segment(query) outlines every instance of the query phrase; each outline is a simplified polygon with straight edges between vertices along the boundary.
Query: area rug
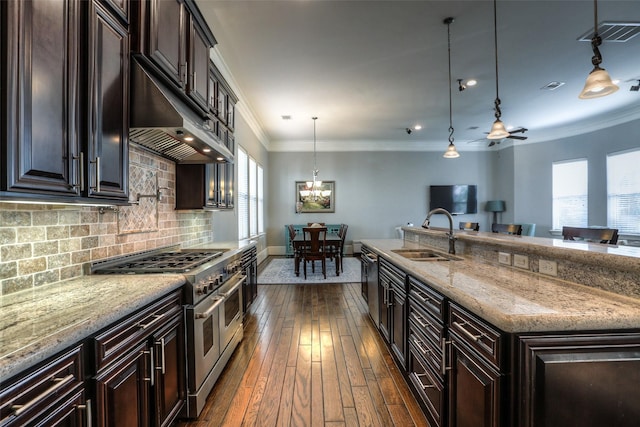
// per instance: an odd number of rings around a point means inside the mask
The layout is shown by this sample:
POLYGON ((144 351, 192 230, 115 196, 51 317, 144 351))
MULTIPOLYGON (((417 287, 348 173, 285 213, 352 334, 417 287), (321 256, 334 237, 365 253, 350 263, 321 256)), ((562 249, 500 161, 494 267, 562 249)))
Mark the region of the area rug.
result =
POLYGON ((359 283, 361 280, 361 263, 358 258, 350 257, 343 258, 343 271, 336 277, 335 268, 335 263, 332 259, 327 261, 327 278, 324 279, 321 269, 320 262, 316 262, 315 274, 311 272, 311 265, 307 264, 307 278, 305 281, 302 262, 300 266, 300 277, 296 276, 294 270, 294 258, 273 258, 258 276, 258 284, 292 284, 345 283, 359 283))

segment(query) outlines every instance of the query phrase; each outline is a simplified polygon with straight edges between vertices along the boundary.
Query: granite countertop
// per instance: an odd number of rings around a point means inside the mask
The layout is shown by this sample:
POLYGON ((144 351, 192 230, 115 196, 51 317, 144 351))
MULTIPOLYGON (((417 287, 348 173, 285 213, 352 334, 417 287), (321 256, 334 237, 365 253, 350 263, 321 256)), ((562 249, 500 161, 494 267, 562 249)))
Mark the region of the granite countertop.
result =
POLYGON ((0 378, 6 379, 34 365, 75 344, 168 293, 183 286, 185 281, 181 274, 150 274, 148 275, 99 275, 85 276, 10 294, 0 297, 0 378))
POLYGON ((628 329, 640 328, 640 300, 522 270, 507 266, 501 266, 459 256, 457 261, 412 261, 393 252, 394 249, 408 249, 425 248, 419 244, 396 239, 362 240, 364 244, 457 303, 506 332, 514 333, 527 332, 628 329))

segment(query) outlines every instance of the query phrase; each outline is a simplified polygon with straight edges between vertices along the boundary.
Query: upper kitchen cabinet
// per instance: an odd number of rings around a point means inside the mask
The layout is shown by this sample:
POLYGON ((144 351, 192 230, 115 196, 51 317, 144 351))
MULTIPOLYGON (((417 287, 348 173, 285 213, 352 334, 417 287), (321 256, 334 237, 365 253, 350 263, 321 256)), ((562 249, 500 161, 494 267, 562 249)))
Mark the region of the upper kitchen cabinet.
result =
MULTIPOLYGON (((71 202, 104 200, 110 203, 127 203, 128 148, 128 31, 120 17, 115 18, 97 2, 67 0, 63 1, 37 1, 1 2, 2 52, 2 139, 0 192, 8 198, 34 199, 71 202)), ((119 2, 127 10, 126 2, 119 2)))
POLYGON ((211 95, 209 107, 210 112, 217 118, 218 122, 225 126, 219 126, 218 132, 220 139, 227 143, 226 133, 232 133, 234 129, 235 113, 235 105, 238 101, 238 99, 213 63, 211 62, 209 78, 209 90, 211 95))
POLYGON ((194 2, 189 0, 141 0, 136 3, 137 31, 132 49, 137 53, 141 53, 180 91, 185 93, 204 113, 207 109, 209 96, 208 75, 209 51, 217 43, 194 2))

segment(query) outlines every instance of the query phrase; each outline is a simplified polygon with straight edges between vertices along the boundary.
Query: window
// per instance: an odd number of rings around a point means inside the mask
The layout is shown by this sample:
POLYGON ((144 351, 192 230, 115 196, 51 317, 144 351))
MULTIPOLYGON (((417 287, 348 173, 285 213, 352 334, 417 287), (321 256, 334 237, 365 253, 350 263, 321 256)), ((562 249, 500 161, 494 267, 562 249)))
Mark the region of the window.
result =
POLYGON ((640 150, 636 150, 611 154, 607 156, 607 225, 612 228, 617 228, 619 233, 634 234, 640 234, 640 167, 640 150))
POLYGON ((264 232, 263 207, 263 168, 239 146, 237 159, 238 177, 238 235, 239 239, 244 239, 255 236, 264 232))
POLYGON ((248 164, 248 154, 240 147, 238 147, 237 165, 238 173, 238 183, 237 187, 238 197, 238 239, 245 239, 249 237, 249 187, 248 164))
POLYGON ((588 161, 585 159, 562 162, 554 162, 552 166, 552 211, 553 221, 552 225, 553 229, 560 229, 564 226, 583 227, 588 227, 588 161))

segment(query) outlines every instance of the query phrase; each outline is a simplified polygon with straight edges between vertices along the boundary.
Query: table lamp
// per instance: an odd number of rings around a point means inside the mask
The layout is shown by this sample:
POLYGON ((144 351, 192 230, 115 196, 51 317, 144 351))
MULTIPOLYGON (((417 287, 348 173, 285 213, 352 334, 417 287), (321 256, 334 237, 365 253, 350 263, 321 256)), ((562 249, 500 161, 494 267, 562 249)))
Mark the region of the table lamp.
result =
POLYGON ((486 203, 485 210, 489 212, 493 212, 493 223, 497 223, 497 214, 506 210, 506 208, 505 201, 501 200, 494 200, 492 201, 487 201, 486 203))

